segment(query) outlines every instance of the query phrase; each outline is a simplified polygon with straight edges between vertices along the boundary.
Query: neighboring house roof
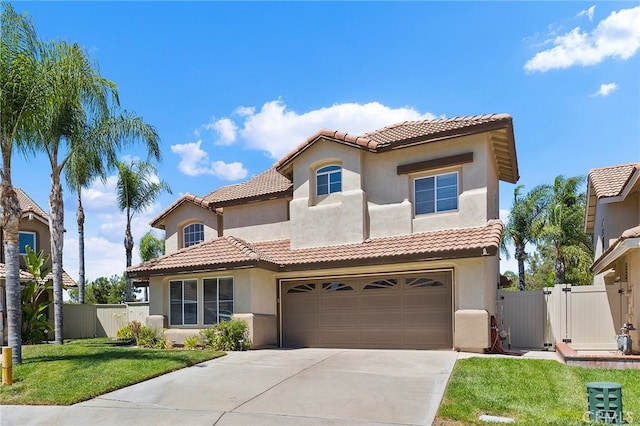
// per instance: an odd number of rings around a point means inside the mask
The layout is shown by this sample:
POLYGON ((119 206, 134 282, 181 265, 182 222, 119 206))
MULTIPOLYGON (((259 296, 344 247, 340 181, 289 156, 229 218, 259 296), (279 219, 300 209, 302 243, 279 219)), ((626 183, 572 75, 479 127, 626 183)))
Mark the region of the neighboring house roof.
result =
POLYGON ((492 142, 500 179, 514 184, 519 178, 513 130, 512 117, 507 114, 482 115, 418 121, 409 121, 388 126, 382 129, 360 135, 352 135, 342 132, 324 129, 309 138, 277 162, 274 166, 278 171, 290 177, 291 173, 291 161, 320 139, 329 140, 372 152, 382 152, 394 149, 492 131, 495 132, 492 142))
POLYGON ((212 207, 211 203, 203 198, 187 193, 179 198, 174 202, 166 209, 153 219, 151 220, 150 224, 154 227, 160 229, 165 229, 165 221, 166 217, 180 206, 186 203, 190 203, 197 206, 205 209, 210 210, 212 207))
POLYGON ((618 239, 615 240, 602 254, 599 258, 595 260, 593 264, 590 268, 594 274, 598 274, 612 268, 615 262, 622 256, 630 250, 635 250, 640 249, 640 225, 625 230, 618 239))
POLYGON ((276 171, 274 167, 263 172, 242 183, 222 187, 210 193, 203 198, 216 206, 225 206, 239 204, 239 200, 243 204, 248 202, 259 201, 292 196, 292 182, 288 179, 276 171))
POLYGON ((144 277, 189 271, 194 272, 255 266, 276 271, 302 270, 312 268, 330 268, 342 266, 356 266, 389 263, 412 262, 430 260, 475 257, 497 254, 503 224, 498 220, 490 220, 486 226, 481 227, 436 231, 424 233, 369 239, 359 244, 351 244, 291 250, 289 240, 283 240, 252 243, 230 236, 221 237, 186 248, 174 253, 128 268, 127 272, 130 277, 144 277))
POLYGON ((585 230, 588 232, 593 232, 597 203, 599 199, 615 197, 624 197, 625 193, 629 193, 640 181, 640 163, 632 163, 628 164, 593 169, 588 173, 587 192, 587 200, 585 224, 585 230))
POLYGON ((22 217, 27 216, 29 213, 37 215, 43 222, 48 222, 49 218, 48 214, 20 188, 14 187, 19 203, 20 207, 22 211, 22 217))
MULTIPOLYGON (((73 279, 65 272, 63 270, 63 285, 67 287, 74 287, 77 285, 73 279)), ((19 272, 20 280, 22 282, 26 282, 32 279, 32 275, 26 271, 21 269, 19 272)), ((5 281, 6 275, 5 264, 0 262, 0 279, 5 281)), ((51 272, 45 278, 45 280, 51 280, 54 278, 51 272)))

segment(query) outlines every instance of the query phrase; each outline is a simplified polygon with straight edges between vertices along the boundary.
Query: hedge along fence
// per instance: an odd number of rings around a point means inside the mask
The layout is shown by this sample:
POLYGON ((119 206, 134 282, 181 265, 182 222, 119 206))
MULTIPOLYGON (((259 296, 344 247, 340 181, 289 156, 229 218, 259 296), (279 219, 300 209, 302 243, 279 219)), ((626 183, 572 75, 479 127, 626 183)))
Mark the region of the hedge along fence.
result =
POLYGON ((82 338, 107 337, 116 337, 116 332, 131 321, 136 320, 145 325, 146 318, 149 314, 149 305, 147 301, 142 303, 118 304, 101 304, 97 305, 81 304, 63 304, 63 332, 64 338, 69 338, 73 339, 82 338))

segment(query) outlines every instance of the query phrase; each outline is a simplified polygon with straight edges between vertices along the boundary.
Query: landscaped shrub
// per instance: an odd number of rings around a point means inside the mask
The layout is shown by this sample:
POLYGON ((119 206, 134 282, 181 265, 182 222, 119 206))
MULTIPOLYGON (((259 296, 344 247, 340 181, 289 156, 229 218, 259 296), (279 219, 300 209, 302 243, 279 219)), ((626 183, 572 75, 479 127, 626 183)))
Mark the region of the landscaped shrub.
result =
POLYGON ((116 338, 119 339, 127 340, 131 339, 135 339, 135 337, 132 331, 130 326, 127 324, 127 325, 123 327, 116 332, 116 338))
POLYGON ((166 349, 171 348, 171 344, 167 338, 163 335, 162 331, 155 328, 140 326, 139 331, 137 337, 137 343, 138 347, 144 348, 159 349, 166 349))
POLYGON ((196 335, 194 335, 186 338, 184 342, 184 348, 187 349, 196 349, 201 348, 204 346, 200 337, 196 335))
POLYGON ((200 336, 203 343, 204 347, 216 350, 233 351, 245 350, 249 348, 251 343, 248 337, 248 324, 242 320, 230 320, 228 321, 222 321, 210 327, 200 331, 200 336))

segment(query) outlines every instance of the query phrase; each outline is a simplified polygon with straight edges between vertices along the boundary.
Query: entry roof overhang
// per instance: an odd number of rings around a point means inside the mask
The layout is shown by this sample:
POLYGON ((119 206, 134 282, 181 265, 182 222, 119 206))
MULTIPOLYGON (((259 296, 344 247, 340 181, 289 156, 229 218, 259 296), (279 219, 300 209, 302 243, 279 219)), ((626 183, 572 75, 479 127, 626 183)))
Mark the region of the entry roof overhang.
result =
POLYGON ((631 250, 635 250, 640 249, 640 237, 630 238, 620 240, 597 259, 591 267, 592 274, 599 274, 613 267, 617 261, 631 250))

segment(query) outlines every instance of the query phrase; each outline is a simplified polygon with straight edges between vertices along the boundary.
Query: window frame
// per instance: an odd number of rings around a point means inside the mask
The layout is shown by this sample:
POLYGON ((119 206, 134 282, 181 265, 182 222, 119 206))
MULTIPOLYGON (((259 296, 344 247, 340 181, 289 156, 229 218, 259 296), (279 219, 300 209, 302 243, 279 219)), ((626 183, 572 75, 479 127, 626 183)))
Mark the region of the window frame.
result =
MULTIPOLYGON (((186 248, 191 246, 196 245, 204 241, 204 224, 201 222, 192 222, 187 224, 182 227, 182 248, 186 248), (190 242, 187 246, 187 232, 188 228, 194 227, 199 225, 202 229, 200 230, 202 238, 199 242, 190 242)), ((193 231, 188 233, 195 236, 197 231, 193 231)))
POLYGON ((223 276, 221 277, 211 277, 202 279, 202 283, 203 287, 202 292, 203 296, 202 303, 202 325, 213 325, 218 323, 222 320, 230 320, 235 310, 235 281, 233 276, 223 276), (230 280, 231 284, 231 299, 220 300, 220 288, 221 280, 230 280), (216 295, 215 300, 207 301, 207 281, 215 281, 215 285, 216 289, 215 294, 216 295), (215 303, 215 311, 216 315, 215 322, 209 322, 206 311, 208 303, 215 303), (223 303, 230 303, 231 305, 230 313, 228 316, 225 314, 221 314, 220 305, 223 303))
POLYGON ((26 245, 29 245, 32 251, 37 253, 37 236, 36 232, 30 231, 19 231, 19 255, 23 256, 27 254, 26 251, 26 245), (21 244, 20 240, 23 235, 28 235, 32 236, 33 240, 33 245, 30 244, 21 244))
POLYGON ((332 163, 332 164, 325 165, 317 169, 315 173, 315 191, 316 197, 325 197, 331 194, 342 192, 342 173, 343 167, 339 164, 332 163), (323 187, 326 186, 326 192, 320 193, 320 178, 326 176, 327 182, 322 184, 323 187), (331 182, 334 176, 338 176, 340 180, 331 182), (331 188, 337 184, 337 189, 333 189, 331 188))
POLYGON ((198 308, 200 304, 200 300, 198 288, 198 279, 185 279, 183 280, 169 280, 169 322, 170 326, 197 326, 199 322, 198 308), (173 313, 173 306, 178 304, 173 303, 172 294, 172 284, 180 283, 181 297, 179 305, 181 306, 180 315, 181 322, 177 322, 173 313), (185 286, 186 282, 190 284, 195 283, 195 303, 193 302, 185 303, 185 286), (191 323, 185 323, 185 305, 192 305, 195 304, 195 322, 191 323))
MULTIPOLYGON (((454 212, 459 211, 460 181, 460 172, 457 170, 444 172, 417 177, 413 178, 413 204, 414 216, 418 216, 441 213, 454 212), (416 190, 417 183, 427 179, 433 179, 433 211, 418 212, 418 208, 419 202, 416 190), (444 177, 454 175, 456 179, 455 186, 455 208, 445 209, 439 209, 438 204, 444 200, 449 200, 454 197, 438 198, 438 191, 444 191, 445 188, 439 188, 438 183, 438 178, 444 177)), ((424 201, 419 204, 426 204, 424 201)))

